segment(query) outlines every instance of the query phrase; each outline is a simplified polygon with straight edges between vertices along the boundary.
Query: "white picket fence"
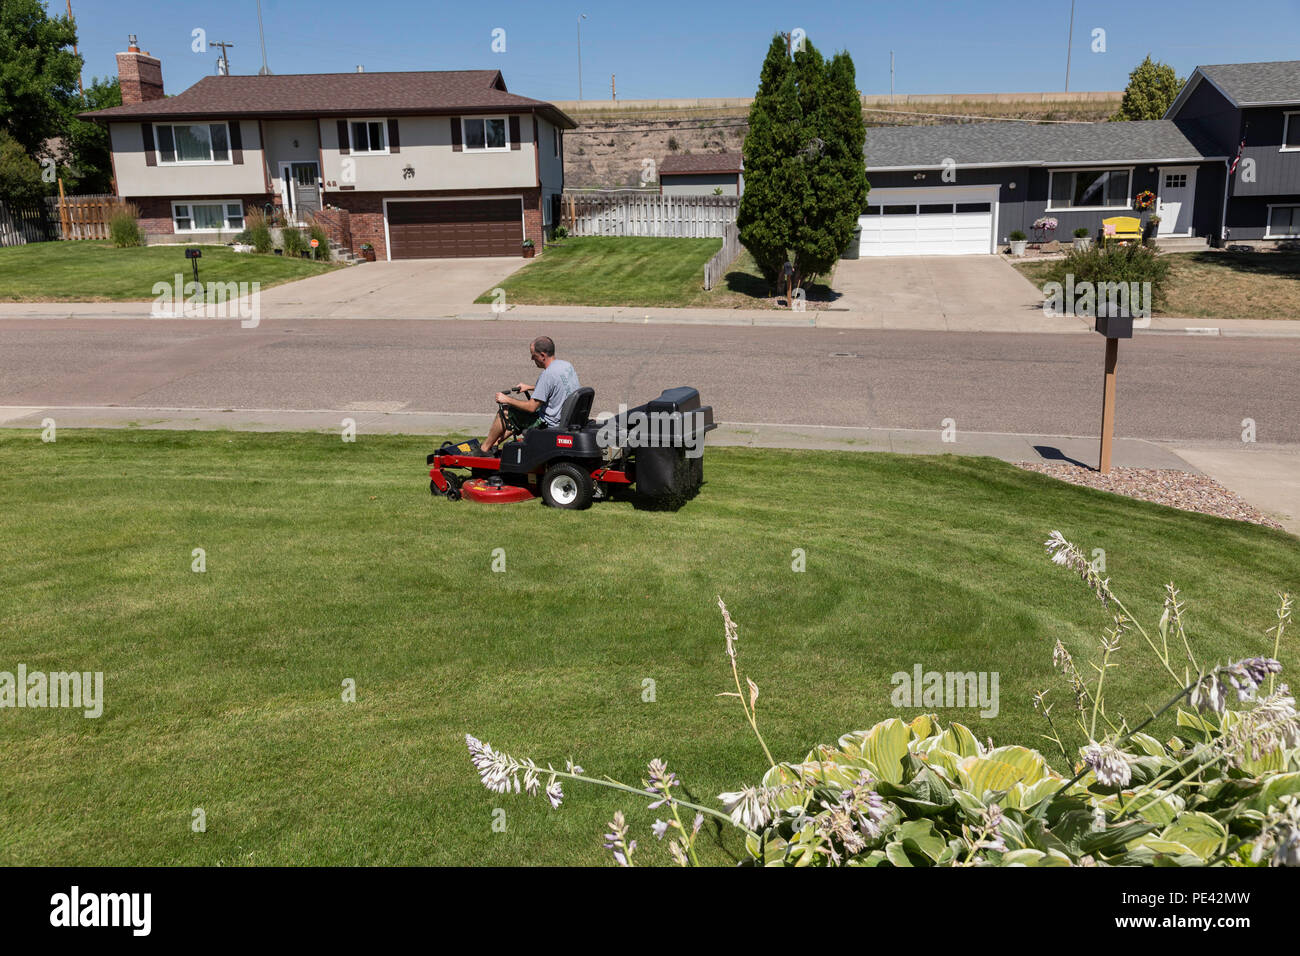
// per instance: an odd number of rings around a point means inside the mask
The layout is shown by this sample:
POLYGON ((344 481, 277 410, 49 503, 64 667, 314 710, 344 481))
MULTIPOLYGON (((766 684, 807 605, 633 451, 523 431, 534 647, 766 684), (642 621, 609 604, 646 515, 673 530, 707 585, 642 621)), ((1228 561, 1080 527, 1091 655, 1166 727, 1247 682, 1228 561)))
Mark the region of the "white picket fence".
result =
POLYGON ((691 238, 722 238, 727 225, 735 222, 740 199, 726 196, 669 196, 654 194, 623 193, 619 194, 569 194, 564 196, 562 204, 563 219, 572 236, 623 236, 691 238))
POLYGON ((722 248, 706 263, 704 273, 704 290, 710 290, 719 282, 726 271, 739 255, 743 248, 739 238, 738 226, 733 222, 725 225, 723 231, 723 241, 722 248))

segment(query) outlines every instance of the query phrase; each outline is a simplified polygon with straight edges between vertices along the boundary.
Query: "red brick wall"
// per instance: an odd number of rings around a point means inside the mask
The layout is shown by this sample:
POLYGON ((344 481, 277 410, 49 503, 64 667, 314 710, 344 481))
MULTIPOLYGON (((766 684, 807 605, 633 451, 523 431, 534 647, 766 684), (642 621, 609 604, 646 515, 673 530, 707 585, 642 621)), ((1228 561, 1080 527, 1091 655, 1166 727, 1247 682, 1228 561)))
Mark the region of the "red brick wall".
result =
MULTIPOLYGON (((139 223, 142 232, 147 234, 166 235, 175 233, 172 211, 172 201, 197 202, 242 200, 246 216, 250 211, 263 209, 271 197, 265 194, 255 194, 240 196, 128 197, 123 197, 125 202, 133 203, 140 211, 139 223)), ((208 237, 215 234, 202 234, 208 237)), ((223 239, 228 240, 223 232, 223 239)))
MULTIPOLYGON (((417 191, 396 193, 328 191, 326 202, 339 206, 349 213, 353 251, 359 254, 361 244, 368 242, 374 247, 377 261, 387 260, 383 210, 384 198, 465 197, 500 195, 507 190, 495 189, 476 190, 417 191)), ((541 190, 537 188, 517 190, 523 197, 525 238, 533 239, 538 253, 542 251, 544 237, 541 190)))
POLYGON ((128 51, 116 55, 123 106, 165 98, 160 61, 146 53, 128 51))
POLYGON ((353 247, 350 213, 345 209, 322 209, 314 214, 314 221, 324 229, 328 237, 350 251, 353 247))

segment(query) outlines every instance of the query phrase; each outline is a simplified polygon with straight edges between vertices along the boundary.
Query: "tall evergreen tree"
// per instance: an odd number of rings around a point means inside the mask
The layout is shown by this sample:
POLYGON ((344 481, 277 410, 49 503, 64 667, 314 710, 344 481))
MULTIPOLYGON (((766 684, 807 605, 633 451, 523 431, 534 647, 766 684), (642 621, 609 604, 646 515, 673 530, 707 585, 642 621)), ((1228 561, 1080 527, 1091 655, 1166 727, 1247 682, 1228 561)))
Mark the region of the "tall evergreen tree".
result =
POLYGON ((828 272, 851 239, 858 217, 866 205, 867 184, 862 150, 865 132, 852 61, 847 53, 836 54, 829 63, 806 39, 792 57, 779 34, 770 45, 751 112, 749 132, 745 141, 745 189, 737 216, 741 241, 756 260, 770 286, 777 286, 784 262, 793 264, 795 285, 828 272))

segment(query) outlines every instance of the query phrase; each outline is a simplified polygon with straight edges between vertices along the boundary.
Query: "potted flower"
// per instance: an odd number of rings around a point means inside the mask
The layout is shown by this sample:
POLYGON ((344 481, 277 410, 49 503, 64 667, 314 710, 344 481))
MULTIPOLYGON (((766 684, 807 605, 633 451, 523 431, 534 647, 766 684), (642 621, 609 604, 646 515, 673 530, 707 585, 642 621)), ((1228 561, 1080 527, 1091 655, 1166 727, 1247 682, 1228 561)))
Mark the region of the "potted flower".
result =
POLYGON ((368 262, 372 262, 376 261, 376 254, 373 245, 367 242, 361 245, 360 250, 362 258, 368 262))
POLYGON ((1161 221, 1161 217, 1157 214, 1153 214, 1147 221, 1144 231, 1144 238, 1150 238, 1158 234, 1158 227, 1161 221))
POLYGON ((1028 237, 1022 230, 1016 230, 1010 233, 1010 244, 1011 254, 1015 257, 1024 257, 1028 237))
POLYGON ((1037 240, 1040 244, 1046 241, 1050 241, 1053 233, 1058 228, 1059 224, 1058 220, 1053 217, 1041 217, 1032 224, 1037 240))
POLYGON ((1078 227, 1073 231, 1074 241, 1073 243, 1075 248, 1082 251, 1090 248, 1092 241, 1088 227, 1078 227))
POLYGON ((524 258, 533 258, 535 255, 535 242, 530 238, 523 240, 522 246, 522 253, 524 258))

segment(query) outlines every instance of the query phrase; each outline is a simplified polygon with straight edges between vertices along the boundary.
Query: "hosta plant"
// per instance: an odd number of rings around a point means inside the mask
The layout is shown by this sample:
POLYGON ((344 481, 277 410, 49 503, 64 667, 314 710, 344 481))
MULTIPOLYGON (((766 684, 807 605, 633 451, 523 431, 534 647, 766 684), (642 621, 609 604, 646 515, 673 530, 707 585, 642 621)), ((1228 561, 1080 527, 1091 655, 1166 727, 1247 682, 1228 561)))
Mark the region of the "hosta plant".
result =
MULTIPOLYGON (((1213 666, 1198 663, 1184 628, 1185 606, 1173 585, 1167 586, 1163 614, 1150 632, 1137 623, 1080 550, 1055 531, 1045 545, 1054 563, 1073 569, 1113 615, 1093 660, 1081 667, 1057 640, 1052 661, 1070 689, 1069 717, 1055 717, 1045 691, 1034 696, 1059 759, 1056 767, 1037 749, 1019 745, 994 746, 960 723, 943 724, 933 715, 887 720, 809 751, 800 761, 775 762, 763 740, 757 721, 758 686, 740 674, 736 649, 740 632, 720 598, 725 645, 739 704, 771 765, 758 781, 718 796, 718 807, 686 802, 676 775, 657 758, 639 787, 589 776, 570 760, 563 770, 508 755, 468 736, 470 754, 484 784, 496 792, 545 793, 554 809, 563 802, 562 780, 573 780, 608 787, 648 800, 665 818, 651 828, 681 866, 699 863, 695 844, 706 816, 740 830, 750 865, 951 866, 1113 866, 1300 865, 1300 720, 1275 658, 1291 619, 1292 598, 1282 594, 1272 633, 1274 654, 1213 666), (1106 677, 1130 643, 1146 649, 1168 681, 1171 691, 1145 721, 1131 727, 1106 706, 1106 677), (1169 713, 1176 731, 1163 741, 1145 731, 1169 713)), ((638 846, 621 811, 610 822, 605 844, 619 865, 634 866, 638 846)))

